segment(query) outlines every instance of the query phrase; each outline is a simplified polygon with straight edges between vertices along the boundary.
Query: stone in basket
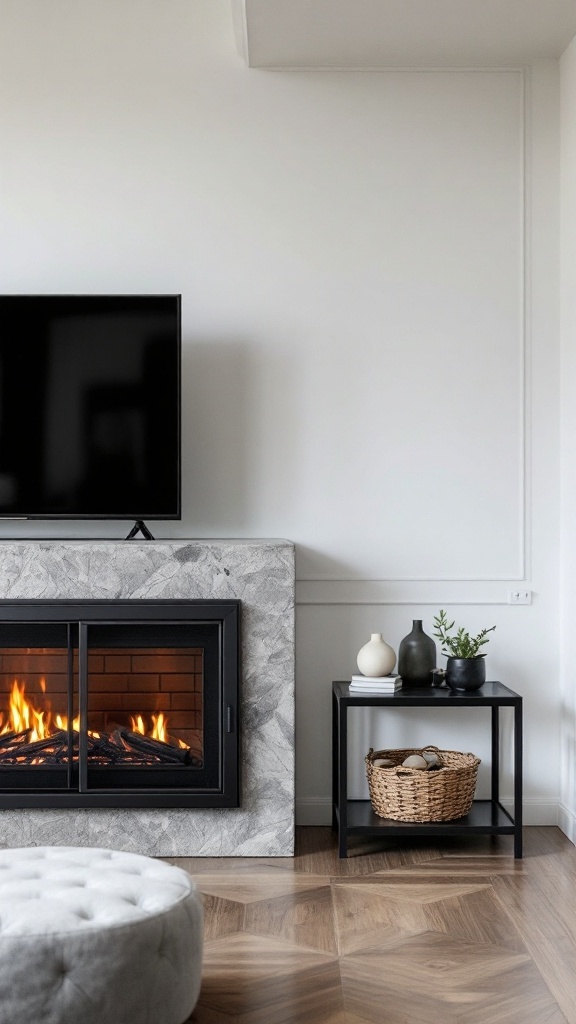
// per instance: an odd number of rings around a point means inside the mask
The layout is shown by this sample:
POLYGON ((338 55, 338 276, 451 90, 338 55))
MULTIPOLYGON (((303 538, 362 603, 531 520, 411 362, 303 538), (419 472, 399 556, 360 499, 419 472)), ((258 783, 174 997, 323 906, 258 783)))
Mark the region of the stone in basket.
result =
POLYGON ((422 748, 413 748, 375 751, 371 748, 365 759, 367 777, 372 807, 376 815, 392 820, 420 822, 453 820, 466 815, 469 811, 473 800, 480 760, 475 754, 439 749, 433 745, 422 748), (418 769, 401 766, 408 756, 416 754, 423 756, 428 762, 428 769, 418 769), (373 763, 383 759, 391 763, 386 766, 379 766, 373 763))

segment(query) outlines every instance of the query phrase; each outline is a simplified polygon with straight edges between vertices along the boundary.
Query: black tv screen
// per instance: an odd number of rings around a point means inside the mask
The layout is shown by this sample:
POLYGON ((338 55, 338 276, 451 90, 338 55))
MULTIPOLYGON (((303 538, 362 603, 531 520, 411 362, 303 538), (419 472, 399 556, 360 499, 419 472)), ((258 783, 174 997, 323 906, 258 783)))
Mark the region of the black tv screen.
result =
POLYGON ((42 518, 180 519, 180 296, 174 295, 10 295, 0 297, 0 517, 42 518))

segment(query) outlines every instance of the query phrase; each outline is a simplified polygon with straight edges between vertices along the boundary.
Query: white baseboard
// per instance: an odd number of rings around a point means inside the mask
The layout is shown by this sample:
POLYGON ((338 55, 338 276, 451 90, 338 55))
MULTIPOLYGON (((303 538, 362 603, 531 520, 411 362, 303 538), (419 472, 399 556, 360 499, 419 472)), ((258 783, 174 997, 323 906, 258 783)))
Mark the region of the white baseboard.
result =
POLYGON ((296 825, 310 826, 314 825, 319 826, 331 825, 332 821, 332 802, 330 798, 314 797, 308 798, 298 798, 296 801, 296 825))
MULTIPOLYGON (((544 800, 528 797, 523 800, 523 820, 525 825, 540 825, 559 826, 562 830, 572 841, 576 841, 576 816, 561 805, 558 800, 544 800)), ((320 826, 331 825, 332 817, 332 806, 331 799, 324 797, 309 797, 296 799, 296 825, 311 826, 320 826)), ((502 797, 502 805, 512 814, 513 802, 511 797, 502 797)))
POLYGON ((563 804, 560 804, 558 810, 558 824, 563 833, 569 838, 572 843, 576 844, 576 814, 563 804))
MULTIPOLYGON (((547 801, 539 798, 532 798, 528 797, 523 800, 522 804, 523 824, 527 826, 558 826, 559 804, 559 800, 551 800, 547 801)), ((501 802, 504 808, 512 815, 513 813, 513 801, 512 797, 502 797, 501 802)))

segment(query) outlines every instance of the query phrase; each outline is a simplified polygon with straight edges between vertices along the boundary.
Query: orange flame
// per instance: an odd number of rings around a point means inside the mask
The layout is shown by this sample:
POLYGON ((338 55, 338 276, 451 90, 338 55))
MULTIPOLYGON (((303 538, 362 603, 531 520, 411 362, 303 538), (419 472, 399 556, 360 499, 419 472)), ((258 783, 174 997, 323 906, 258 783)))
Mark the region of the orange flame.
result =
POLYGON ((167 728, 167 719, 162 711, 158 715, 152 714, 152 727, 147 730, 142 715, 138 715, 130 718, 131 727, 132 731, 166 743, 169 742, 167 728))
MULTIPOLYGON (((168 732, 168 719, 162 711, 157 715, 151 714, 152 726, 147 729, 142 715, 133 716, 130 718, 131 728, 133 732, 167 743, 171 742, 168 732)), ((188 745, 181 740, 177 739, 178 746, 182 749, 189 750, 188 745)))
POLYGON ((15 680, 10 694, 8 718, 5 725, 2 718, 2 727, 0 731, 0 735, 12 732, 18 732, 30 729, 30 742, 44 739, 50 736, 53 731, 51 720, 52 716, 50 711, 39 711, 25 698, 25 683, 20 684, 15 680))
MULTIPOLYGON (((58 713, 54 715, 49 707, 39 711, 25 695, 26 684, 15 679, 10 695, 7 721, 4 720, 4 715, 0 712, 0 736, 14 732, 30 731, 28 742, 47 739, 57 730, 69 731, 69 718, 58 713)), ((148 729, 141 714, 130 718, 132 731, 169 744, 168 719, 161 711, 158 715, 152 714, 152 725, 148 729)), ((78 714, 71 722, 71 729, 76 732, 80 732, 80 719, 78 714)), ((46 691, 45 679, 40 679, 42 694, 46 691)), ((185 750, 189 747, 179 739, 177 744, 185 750)), ((95 738, 99 738, 100 734, 95 732, 89 732, 95 738)))
MULTIPOLYGON (((56 729, 68 731, 68 717, 57 714, 54 718, 50 709, 38 710, 34 705, 25 695, 25 683, 14 680, 9 700, 8 718, 4 723, 4 715, 0 714, 0 736, 12 732, 30 731, 29 742, 46 739, 52 735, 56 729)), ((79 731, 79 717, 75 717, 72 723, 72 729, 79 731)), ((46 686, 45 679, 40 679, 41 690, 45 694, 46 686)))

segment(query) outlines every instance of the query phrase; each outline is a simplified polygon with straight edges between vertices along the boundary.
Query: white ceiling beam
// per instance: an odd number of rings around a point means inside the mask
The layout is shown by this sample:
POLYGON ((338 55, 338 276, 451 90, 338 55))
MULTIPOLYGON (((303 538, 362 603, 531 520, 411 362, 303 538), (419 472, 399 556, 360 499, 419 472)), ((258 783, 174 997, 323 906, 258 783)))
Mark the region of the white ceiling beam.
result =
POLYGON ((373 68, 401 66, 502 66, 527 64, 538 58, 558 58, 576 34, 576 0, 232 0, 240 51, 249 66, 265 68, 373 68))

